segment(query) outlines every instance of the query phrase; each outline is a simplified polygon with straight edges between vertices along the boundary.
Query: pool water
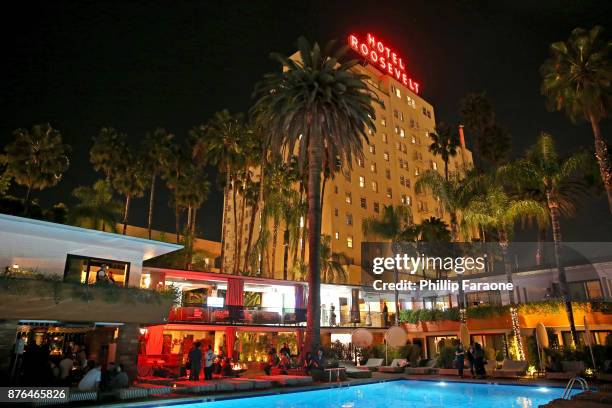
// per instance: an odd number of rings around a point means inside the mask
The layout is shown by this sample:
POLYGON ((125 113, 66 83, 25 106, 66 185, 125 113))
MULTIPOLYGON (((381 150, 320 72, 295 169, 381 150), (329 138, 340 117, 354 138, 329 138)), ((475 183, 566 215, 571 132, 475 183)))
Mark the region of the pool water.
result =
POLYGON ((563 395, 563 388, 504 385, 402 380, 356 386, 256 397, 202 403, 184 404, 176 407, 203 408, 370 408, 488 408, 535 408, 563 395))

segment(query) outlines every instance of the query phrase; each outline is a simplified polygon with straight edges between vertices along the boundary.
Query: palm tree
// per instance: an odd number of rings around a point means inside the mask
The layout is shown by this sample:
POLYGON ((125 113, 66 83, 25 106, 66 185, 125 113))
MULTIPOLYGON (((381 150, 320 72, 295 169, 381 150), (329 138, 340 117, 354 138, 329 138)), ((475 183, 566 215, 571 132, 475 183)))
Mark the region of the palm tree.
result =
POLYGON ((349 263, 348 258, 344 253, 336 253, 332 251, 331 244, 331 237, 328 235, 321 235, 321 269, 322 281, 328 283, 346 283, 348 276, 344 266, 349 263))
POLYGON ((120 154, 114 162, 115 167, 112 182, 113 187, 121 194, 125 197, 125 202, 122 221, 123 227, 122 232, 124 236, 127 232, 127 228, 129 216, 130 205, 133 198, 143 197, 146 183, 143 163, 142 158, 136 157, 129 148, 126 147, 123 152, 118 152, 120 154))
POLYGON ((150 179, 148 218, 147 226, 148 232, 148 238, 151 239, 152 235, 152 229, 154 202, 157 177, 161 173, 166 169, 171 161, 171 156, 173 152, 172 146, 174 135, 162 128, 158 128, 152 133, 148 134, 143 141, 143 146, 144 164, 147 175, 150 179))
POLYGON ((530 185, 535 186, 546 194, 546 202, 550 217, 553 236, 555 260, 558 272, 558 277, 561 290, 561 295, 564 299, 573 340, 578 345, 572 308, 564 265, 560 253, 560 245, 562 241, 560 222, 560 209, 562 198, 561 190, 567 181, 579 177, 581 170, 588 167, 588 156, 583 152, 576 153, 564 159, 558 156, 552 136, 543 132, 538 139, 537 143, 528 151, 525 158, 516 162, 500 168, 499 173, 503 179, 512 181, 517 185, 530 185))
POLYGON ((71 148, 62 142, 61 134, 49 124, 41 124, 32 126, 31 130, 21 128, 14 131, 14 140, 4 147, 5 156, 3 161, 6 167, 6 174, 14 179, 15 183, 27 187, 24 201, 24 214, 28 213, 30 197, 32 190, 42 190, 56 185, 61 179, 63 174, 69 167, 69 161, 68 154, 71 148))
POLYGON ((418 236, 418 240, 423 242, 438 243, 451 242, 451 235, 447 224, 442 219, 435 217, 431 217, 424 220, 417 226, 418 236))
MULTIPOLYGON (((224 205, 227 206, 229 202, 229 192, 232 191, 234 223, 234 239, 238 239, 237 202, 236 169, 240 167, 244 157, 244 148, 242 144, 246 131, 241 114, 232 115, 226 109, 216 113, 210 121, 205 125, 200 126, 193 131, 194 138, 193 155, 196 160, 205 162, 218 168, 219 172, 225 176, 224 195, 224 205)), ((226 229, 224 221, 222 233, 221 260, 221 272, 224 273, 225 263, 225 249, 226 229)), ((235 242, 234 254, 237 249, 237 242, 235 242)))
MULTIPOLYGON (((399 243, 405 240, 406 235, 412 224, 411 217, 411 213, 409 207, 403 206, 394 207, 385 205, 379 218, 375 217, 365 218, 362 223, 362 228, 363 232, 366 237, 372 236, 391 241, 391 247, 394 258, 398 251, 398 247, 399 243)), ((394 292, 396 309, 395 318, 396 325, 399 324, 399 294, 397 288, 394 292)), ((398 273, 397 268, 394 268, 394 281, 398 283, 398 273)))
MULTIPOLYGON (((513 199, 504 192, 500 186, 491 186, 486 193, 473 197, 463 212, 463 222, 469 225, 480 227, 490 227, 497 231, 499 242, 503 255, 505 272, 508 283, 513 283, 511 262, 508 250, 510 237, 517 221, 536 220, 541 224, 547 222, 548 216, 546 207, 536 200, 522 199, 513 199)), ((520 360, 524 360, 525 356, 519 327, 513 324, 514 335, 517 341, 520 360)), ((514 291, 509 291, 511 310, 513 321, 518 319, 515 304, 514 291)))
POLYGON ((459 215, 461 211, 465 207, 472 196, 480 180, 478 175, 474 172, 467 174, 465 178, 461 179, 457 177, 453 177, 446 181, 436 170, 428 170, 420 176, 415 185, 416 191, 421 192, 427 188, 431 190, 434 196, 438 198, 445 211, 449 213, 450 217, 451 237, 452 241, 458 242, 459 238, 459 215))
POLYGON ((580 119, 585 119, 590 122, 595 140, 595 155, 599 163, 600 173, 606 189, 610 209, 612 213, 612 167, 608 150, 599 125, 600 121, 608 116, 610 107, 612 102, 611 59, 612 42, 607 39, 601 26, 595 26, 590 31, 580 28, 574 29, 566 42, 556 42, 550 45, 550 58, 545 61, 540 70, 542 76, 541 93, 546 96, 548 109, 556 111, 564 110, 571 120, 575 122, 580 119))
POLYGON ((429 147, 429 151, 433 154, 441 157, 444 163, 444 169, 445 181, 449 179, 448 165, 451 157, 455 157, 457 154, 457 149, 459 146, 459 140, 456 132, 443 122, 440 122, 435 129, 435 133, 429 133, 429 137, 431 138, 432 142, 429 147))
POLYGON ((113 189, 109 182, 105 180, 98 180, 91 187, 87 186, 76 187, 71 194, 80 201, 70 212, 69 223, 88 228, 99 229, 105 231, 107 225, 111 232, 116 232, 116 226, 120 219, 121 215, 121 204, 113 199, 113 189))
POLYGON ((269 147, 297 154, 303 167, 307 162, 308 174, 308 196, 309 294, 305 350, 315 351, 320 342, 320 255, 321 213, 320 202, 323 161, 327 149, 334 147, 339 158, 350 167, 354 155, 363 156, 362 145, 363 139, 367 140, 366 126, 375 130, 373 101, 379 100, 367 87, 364 76, 355 72, 358 61, 345 61, 346 47, 336 51, 333 41, 323 49, 315 42, 312 46, 302 36, 298 41, 299 59, 293 60, 276 54, 272 55, 282 66, 282 70, 267 75, 256 90, 257 100, 253 112, 259 123, 268 123, 269 147))
POLYGON ((93 166, 94 170, 99 171, 103 173, 107 181, 111 180, 115 173, 117 168, 115 164, 118 157, 119 159, 127 147, 125 134, 117 131, 111 127, 102 127, 98 135, 93 138, 94 143, 90 151, 90 161, 93 166))

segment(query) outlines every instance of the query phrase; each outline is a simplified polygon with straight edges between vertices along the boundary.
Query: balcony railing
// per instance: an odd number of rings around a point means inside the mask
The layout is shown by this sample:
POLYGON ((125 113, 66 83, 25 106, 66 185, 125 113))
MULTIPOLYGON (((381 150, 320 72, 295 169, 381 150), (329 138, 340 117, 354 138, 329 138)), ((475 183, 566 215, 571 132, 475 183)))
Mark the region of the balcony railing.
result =
MULTIPOLYGON (((221 308, 207 307, 176 307, 171 310, 168 321, 172 323, 190 323, 220 325, 260 325, 283 326, 306 326, 306 309, 229 306, 221 308)), ((385 327, 393 324, 393 315, 388 313, 386 321, 383 312, 366 312, 362 311, 358 313, 349 311, 336 313, 335 320, 330 311, 326 310, 321 312, 321 327, 385 327)))

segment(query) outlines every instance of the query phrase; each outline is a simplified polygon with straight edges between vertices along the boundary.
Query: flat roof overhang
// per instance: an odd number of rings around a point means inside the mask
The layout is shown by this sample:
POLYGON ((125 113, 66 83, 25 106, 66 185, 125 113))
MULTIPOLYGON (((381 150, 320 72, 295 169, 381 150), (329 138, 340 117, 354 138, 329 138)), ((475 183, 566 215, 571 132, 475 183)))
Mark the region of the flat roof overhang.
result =
POLYGON ((30 236, 44 238, 56 241, 76 242, 82 245, 93 245, 142 253, 142 261, 182 249, 182 245, 150 240, 113 233, 38 220, 4 214, 0 214, 0 230, 6 233, 12 233, 16 236, 30 236))

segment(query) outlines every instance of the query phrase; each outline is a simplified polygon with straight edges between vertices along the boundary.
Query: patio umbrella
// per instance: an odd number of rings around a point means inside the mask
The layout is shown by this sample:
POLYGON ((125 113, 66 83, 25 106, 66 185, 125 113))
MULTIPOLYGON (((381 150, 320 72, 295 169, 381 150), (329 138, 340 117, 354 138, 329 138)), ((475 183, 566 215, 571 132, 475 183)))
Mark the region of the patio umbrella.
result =
POLYGON ((590 353, 592 359, 593 367, 594 371, 596 369, 594 356, 592 348, 592 342, 590 330, 588 326, 586 314, 584 317, 584 324, 585 332, 584 336, 585 344, 589 347, 590 353))
POLYGON ((470 334, 466 323, 461 323, 459 331, 458 337, 464 347, 469 346, 470 342, 470 334))
POLYGON ((536 340, 538 351, 538 358, 540 362, 540 367, 542 370, 542 365, 543 357, 542 359, 543 349, 550 347, 549 346, 549 340, 547 331, 545 325, 542 323, 538 323, 535 330, 536 340))
POLYGON ((400 347, 405 345, 407 341, 406 331, 401 327, 397 326, 393 326, 386 331, 384 336, 385 340, 385 362, 387 365, 387 347, 390 345, 394 347, 400 347))
POLYGON ((373 341, 373 335, 369 330, 362 328, 352 331, 352 342, 355 347, 367 347, 371 345, 373 341))

